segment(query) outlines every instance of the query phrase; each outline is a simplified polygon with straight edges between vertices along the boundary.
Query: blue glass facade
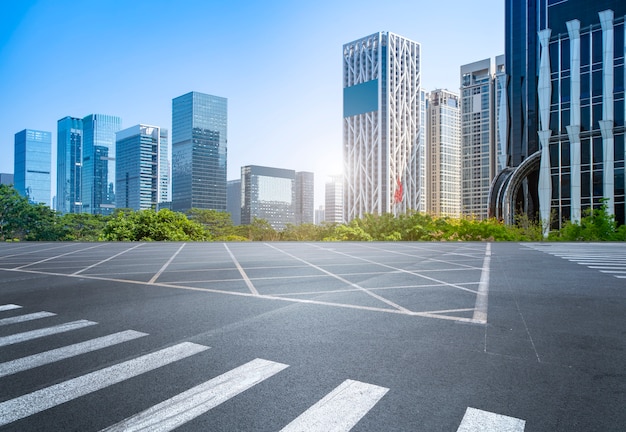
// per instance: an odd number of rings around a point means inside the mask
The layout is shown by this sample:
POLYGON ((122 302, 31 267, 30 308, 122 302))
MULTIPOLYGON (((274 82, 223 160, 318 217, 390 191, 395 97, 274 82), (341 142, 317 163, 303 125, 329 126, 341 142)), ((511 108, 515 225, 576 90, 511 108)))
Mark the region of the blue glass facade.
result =
POLYGON ((49 207, 51 203, 51 132, 27 129, 15 134, 14 161, 14 185, 17 191, 23 196, 28 198, 31 203, 43 203, 49 207))
POLYGON ((267 220, 274 229, 281 230, 285 228, 287 224, 295 224, 296 200, 296 174, 294 170, 283 169, 259 166, 243 166, 241 170, 241 195, 242 199, 241 218, 241 224, 248 225, 252 223, 255 217, 267 220))
POLYGON ((161 143, 162 132, 159 127, 143 125, 137 125, 117 133, 116 150, 116 208, 128 208, 136 210, 157 209, 157 205, 160 201, 161 179, 161 151, 166 150, 161 143))
POLYGON ((56 210, 63 213, 78 213, 82 212, 82 204, 81 183, 83 155, 82 151, 83 127, 82 119, 68 116, 57 121, 57 174, 56 197, 56 210))
POLYGON ((82 179, 82 211, 87 213, 104 215, 111 214, 115 207, 115 133, 121 129, 121 118, 114 116, 98 114, 93 114, 83 118, 83 156, 82 179))
POLYGON ((227 99, 197 92, 192 92, 173 99, 172 106, 172 210, 185 211, 193 208, 212 209, 220 211, 227 211, 227 99))

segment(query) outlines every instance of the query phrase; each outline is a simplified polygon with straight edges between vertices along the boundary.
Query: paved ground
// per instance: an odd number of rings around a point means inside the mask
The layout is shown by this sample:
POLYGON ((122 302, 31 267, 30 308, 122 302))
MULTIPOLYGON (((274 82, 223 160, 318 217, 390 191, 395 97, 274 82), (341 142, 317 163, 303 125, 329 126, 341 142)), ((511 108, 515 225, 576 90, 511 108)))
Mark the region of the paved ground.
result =
POLYGON ((205 430, 222 431, 341 431, 623 431, 626 427, 626 350, 626 244, 395 243, 0 243, 0 430, 141 430, 205 430))

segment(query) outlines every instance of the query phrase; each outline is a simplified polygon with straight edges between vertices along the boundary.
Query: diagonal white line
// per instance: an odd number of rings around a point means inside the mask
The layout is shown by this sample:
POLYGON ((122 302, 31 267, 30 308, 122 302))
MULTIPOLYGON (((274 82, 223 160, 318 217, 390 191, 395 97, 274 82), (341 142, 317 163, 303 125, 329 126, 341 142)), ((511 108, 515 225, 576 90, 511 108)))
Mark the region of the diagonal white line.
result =
POLYGON ((348 280, 330 272, 322 268, 304 260, 294 255, 280 249, 272 245, 266 243, 266 245, 270 247, 312 267, 349 285, 350 286, 354 287, 363 292, 378 300, 391 306, 394 308, 406 313, 412 312, 411 311, 381 296, 376 294, 365 288, 348 280))
POLYGON ((86 353, 98 350, 147 335, 148 334, 130 330, 125 331, 101 337, 36 354, 0 364, 0 377, 11 375, 23 371, 86 353))
POLYGON ((140 431, 161 432, 171 431, 270 377, 288 367, 287 365, 261 359, 256 359, 175 396, 146 410, 103 430, 102 432, 136 432, 140 431))
POLYGON ((1 319, 0 320, 0 326, 14 324, 34 320, 51 316, 55 316, 56 314, 49 312, 44 311, 22 315, 1 319))
POLYGON ((502 415, 469 407, 468 407, 462 420, 457 432, 523 432, 525 428, 525 421, 517 418, 502 415))
POLYGON ((150 280, 147 284, 154 284, 154 283, 171 263, 175 258, 182 250, 185 247, 186 243, 183 243, 180 247, 170 258, 161 268, 150 280))
POLYGON ((144 245, 146 243, 141 243, 129 249, 127 249, 121 252, 101 261, 84 268, 73 273, 73 275, 77 275, 92 268, 100 265, 113 259, 134 249, 144 245))
POLYGON ((491 248, 491 243, 487 243, 480 281, 478 289, 473 317, 473 320, 478 323, 487 324, 488 299, 489 284, 490 272, 491 248))
POLYGON ((24 332, 2 337, 0 337, 0 347, 14 344, 35 339, 69 331, 97 324, 96 322, 84 320, 79 320, 50 327, 24 332))
POLYGON ((22 308, 22 306, 13 304, 8 304, 4 305, 0 305, 0 312, 5 311, 17 309, 22 308))
POLYGON ((244 281, 250 290, 252 294, 256 295, 260 295, 259 294, 256 288, 247 275, 244 270, 241 266, 238 261, 225 243, 224 242, 224 246, 229 254, 231 258, 238 270, 244 281))
POLYGON ((280 432, 349 432, 368 411, 387 393, 390 389, 352 380, 347 380, 326 396, 286 426, 280 432))
POLYGON ((187 342, 180 344, 90 373, 7 401, 0 404, 0 426, 8 424, 85 395, 107 387, 133 377, 169 364, 206 350, 209 347, 187 342))
POLYGON ((18 270, 45 262, 59 258, 65 256, 70 255, 81 252, 87 250, 104 246, 104 244, 99 244, 101 245, 97 245, 82 249, 65 253, 63 254, 51 257, 31 263, 20 266, 15 268, 15 270, 18 270))

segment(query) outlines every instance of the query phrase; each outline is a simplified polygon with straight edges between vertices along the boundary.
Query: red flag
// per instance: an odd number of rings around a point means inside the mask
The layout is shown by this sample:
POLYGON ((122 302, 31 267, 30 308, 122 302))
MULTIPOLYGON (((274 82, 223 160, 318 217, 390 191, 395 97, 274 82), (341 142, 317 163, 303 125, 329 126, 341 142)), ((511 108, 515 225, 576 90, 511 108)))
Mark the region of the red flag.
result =
POLYGON ((400 177, 397 178, 397 182, 396 189, 394 195, 394 203, 399 203, 402 201, 403 197, 403 187, 401 182, 400 177))

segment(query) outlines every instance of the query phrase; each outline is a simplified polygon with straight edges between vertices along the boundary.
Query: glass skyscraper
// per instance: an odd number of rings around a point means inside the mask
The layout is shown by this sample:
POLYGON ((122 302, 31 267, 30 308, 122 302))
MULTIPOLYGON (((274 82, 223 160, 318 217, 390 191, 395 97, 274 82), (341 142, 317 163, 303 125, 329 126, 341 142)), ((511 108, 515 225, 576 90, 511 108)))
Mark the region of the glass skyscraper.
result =
POLYGON ((241 189, 242 199, 241 224, 246 225, 251 224, 255 217, 267 220, 274 229, 281 230, 285 228, 287 224, 295 224, 296 180, 296 175, 294 170, 257 166, 252 165, 241 167, 241 189))
POLYGON ((490 213, 513 224, 516 214, 524 213, 543 223, 544 235, 552 228, 559 228, 567 221, 579 221, 586 211, 606 203, 609 212, 619 224, 625 224, 624 171, 625 82, 624 63, 626 56, 625 29, 626 1, 598 0, 592 2, 584 0, 506 0, 506 72, 509 76, 508 94, 511 120, 507 150, 508 165, 492 183, 490 213))
POLYGON ((136 210, 157 209, 157 204, 167 199, 168 178, 162 179, 163 174, 167 171, 162 169, 163 162, 167 163, 167 130, 154 126, 140 124, 116 133, 116 208, 128 208, 136 210))
POLYGON ((380 32, 343 45, 343 153, 345 185, 344 190, 344 209, 346 222, 369 213, 386 213, 401 214, 409 210, 426 211, 424 119, 425 94, 421 88, 420 72, 421 49, 418 43, 389 32, 380 32))
POLYGON ((14 187, 21 195, 28 198, 31 203, 42 203, 48 206, 51 206, 51 132, 30 129, 26 129, 15 134, 14 149, 14 187))
POLYGON ((296 172, 296 197, 295 206, 296 204, 295 212, 296 224, 301 224, 305 223, 314 224, 314 173, 310 172, 296 172))
POLYGON ((82 212, 107 215, 112 213, 115 208, 115 150, 116 134, 121 128, 121 119, 115 116, 99 114, 93 114, 83 118, 83 160, 81 193, 82 191, 82 212))
POLYGON ((176 211, 185 211, 192 208, 211 209, 226 212, 227 206, 227 99, 197 92, 191 92, 174 99, 172 103, 172 209, 176 211))
POLYGON ((57 121, 57 173, 56 196, 56 210, 63 213, 78 213, 82 212, 82 196, 81 191, 83 154, 82 150, 83 140, 83 126, 82 119, 69 116, 57 121))

